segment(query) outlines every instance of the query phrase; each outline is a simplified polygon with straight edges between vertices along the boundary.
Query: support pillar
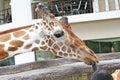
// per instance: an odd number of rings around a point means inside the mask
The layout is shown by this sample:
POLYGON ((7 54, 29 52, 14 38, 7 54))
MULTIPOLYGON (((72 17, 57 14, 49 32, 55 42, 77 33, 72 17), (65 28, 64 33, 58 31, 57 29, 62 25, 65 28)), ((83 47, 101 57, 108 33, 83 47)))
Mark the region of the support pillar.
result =
POLYGON ((19 25, 23 25, 30 24, 32 21, 32 17, 31 4, 31 0, 11 0, 11 6, 12 18, 12 22, 15 24, 19 25))

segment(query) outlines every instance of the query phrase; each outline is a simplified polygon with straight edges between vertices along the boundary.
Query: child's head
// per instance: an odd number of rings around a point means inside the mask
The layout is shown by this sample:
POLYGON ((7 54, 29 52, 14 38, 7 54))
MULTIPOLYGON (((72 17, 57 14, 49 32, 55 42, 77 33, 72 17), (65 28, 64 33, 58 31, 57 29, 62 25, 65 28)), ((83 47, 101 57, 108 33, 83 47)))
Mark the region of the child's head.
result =
POLYGON ((110 75, 112 74, 110 74, 105 70, 98 70, 94 72, 91 78, 91 80, 113 80, 113 77, 110 75))

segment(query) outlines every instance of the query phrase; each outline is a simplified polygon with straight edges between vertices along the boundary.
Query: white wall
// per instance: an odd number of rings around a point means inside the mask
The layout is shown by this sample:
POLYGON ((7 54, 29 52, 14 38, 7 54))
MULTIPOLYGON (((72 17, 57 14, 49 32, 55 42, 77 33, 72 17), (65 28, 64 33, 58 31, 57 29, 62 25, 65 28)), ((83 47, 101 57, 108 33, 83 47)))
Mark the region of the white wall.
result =
POLYGON ((31 23, 32 19, 31 5, 31 0, 11 0, 11 5, 12 17, 12 21, 14 24, 18 24, 25 25, 31 23))
POLYGON ((109 38, 120 37, 120 18, 116 19, 103 20, 91 21, 87 22, 73 23, 71 24, 72 28, 75 33, 76 34, 82 39, 84 40, 95 39, 109 38))

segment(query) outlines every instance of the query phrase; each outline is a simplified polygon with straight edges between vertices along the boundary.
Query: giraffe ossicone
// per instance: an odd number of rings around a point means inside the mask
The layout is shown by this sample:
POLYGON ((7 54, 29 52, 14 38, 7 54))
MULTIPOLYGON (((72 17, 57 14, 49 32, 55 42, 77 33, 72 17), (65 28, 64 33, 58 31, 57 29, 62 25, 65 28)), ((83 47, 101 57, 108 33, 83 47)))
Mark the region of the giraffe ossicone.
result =
POLYGON ((42 4, 38 4, 37 9, 36 9, 39 13, 41 15, 42 19, 40 22, 27 26, 26 26, 19 28, 8 30, 9 31, 0 32, 0 60, 6 59, 6 58, 10 57, 23 53, 33 51, 39 51, 37 50, 45 51, 49 51, 58 56, 60 56, 66 58, 71 58, 79 60, 91 65, 94 62, 98 63, 99 62, 98 58, 94 52, 85 45, 85 43, 74 34, 71 29, 70 24, 62 20, 62 21, 56 18, 55 17, 47 8, 47 7, 42 4))

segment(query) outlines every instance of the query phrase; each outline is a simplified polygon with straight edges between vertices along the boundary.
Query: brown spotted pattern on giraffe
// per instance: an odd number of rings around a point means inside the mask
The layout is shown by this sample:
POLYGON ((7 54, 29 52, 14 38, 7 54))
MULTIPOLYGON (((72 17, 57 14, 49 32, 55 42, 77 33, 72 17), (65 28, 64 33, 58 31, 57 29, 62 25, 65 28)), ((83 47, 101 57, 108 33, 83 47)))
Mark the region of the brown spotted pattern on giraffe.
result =
POLYGON ((77 58, 80 59, 81 59, 81 56, 78 55, 77 58))
POLYGON ((70 57, 74 56, 72 55, 74 54, 69 54, 70 57))
POLYGON ((38 26, 35 26, 35 29, 38 29, 38 26))
POLYGON ((24 31, 15 31, 17 32, 13 32, 14 37, 17 37, 15 38, 23 36, 26 32, 24 31))
POLYGON ((66 51, 67 50, 66 46, 63 46, 62 49, 62 51, 66 51))
POLYGON ((51 38, 50 37, 49 34, 46 38, 47 39, 51 38))
MULTIPOLYGON (((82 46, 86 46, 84 42, 75 35, 71 30, 71 28, 67 28, 64 24, 63 27, 68 34, 68 38, 71 43, 73 43, 73 45, 77 47, 81 45, 82 46)), ((69 24, 69 26, 70 26, 70 25, 69 24)))
POLYGON ((8 49, 10 51, 15 51, 19 49, 16 47, 9 46, 8 49))
MULTIPOLYGON (((7 58, 9 55, 7 52, 2 52, 2 54, 0 54, 0 60, 7 58)), ((1 53, 1 52, 0 51, 0 53, 1 53)))
POLYGON ((56 41, 54 37, 55 36, 50 36, 50 38, 54 43, 56 41))
POLYGON ((52 27, 46 24, 46 28, 49 30, 50 30, 52 29, 48 29, 52 27))
POLYGON ((71 44, 70 46, 73 52, 75 52, 77 47, 75 45, 71 44))
POLYGON ((23 38, 24 40, 28 40, 29 39, 29 35, 25 35, 23 38))
POLYGON ((48 28, 49 31, 51 31, 51 28, 48 28))
POLYGON ((45 46, 41 46, 40 49, 46 50, 47 48, 46 44, 45 46))
POLYGON ((49 25, 49 26, 53 27, 51 26, 54 26, 54 22, 50 22, 49 25))
POLYGON ((0 44, 0 60, 1 60, 8 57, 10 55, 8 53, 4 51, 5 44, 4 46, 4 44, 0 44))
POLYGON ((36 47, 35 47, 31 50, 34 51, 40 50, 36 47))
POLYGON ((69 47, 67 51, 69 53, 71 53, 71 49, 69 47))
MULTIPOLYGON (((48 44, 49 42, 49 39, 46 38, 45 42, 48 44)), ((49 46, 50 45, 48 45, 48 46, 49 46)))
POLYGON ((63 42, 58 42, 60 43, 56 43, 61 47, 63 44, 63 42))
POLYGON ((51 27, 48 25, 46 25, 46 28, 51 31, 51 27))
POLYGON ((40 40, 35 40, 35 43, 38 44, 40 43, 40 40))
POLYGON ((43 41, 42 40, 41 45, 45 45, 45 41, 43 41))
POLYGON ((89 50, 84 46, 80 46, 79 49, 81 52, 86 52, 83 50, 89 50))
POLYGON ((57 44, 56 44, 54 44, 53 47, 56 51, 61 49, 59 47, 57 44))
POLYGON ((72 44, 69 46, 72 48, 76 48, 76 46, 72 44))
POLYGON ((74 41, 74 45, 77 46, 81 45, 86 46, 86 45, 83 41, 78 38, 77 39, 73 39, 74 41))
POLYGON ((54 49, 52 49, 52 52, 55 54, 57 54, 57 51, 54 49))
POLYGON ((32 44, 27 44, 24 48, 24 49, 28 49, 32 47, 32 44))
POLYGON ((59 55, 62 56, 64 54, 61 52, 59 52, 59 55))
POLYGON ((51 47, 48 46, 47 49, 48 53, 49 52, 51 51, 51 47))
POLYGON ((67 57, 68 55, 68 53, 64 53, 64 56, 67 57))
POLYGON ((40 25, 39 21, 38 23, 35 24, 40 25))
POLYGON ((0 38, 0 42, 5 42, 11 39, 11 35, 9 34, 4 34, 6 35, 1 35, 0 38))
POLYGON ((50 39, 49 38, 48 45, 48 46, 52 46, 52 45, 54 42, 50 39))
POLYGON ((76 54, 73 54, 74 57, 76 57, 76 54))
POLYGON ((46 22, 44 21, 42 21, 45 26, 46 24, 46 22))
POLYGON ((74 43, 75 46, 78 47, 80 46, 78 45, 80 45, 78 40, 75 40, 74 43))
POLYGON ((72 29, 70 25, 68 24, 64 24, 66 28, 70 29, 71 30, 72 29))
POLYGON ((23 46, 24 42, 20 40, 12 40, 11 42, 10 40, 10 45, 14 46, 15 47, 19 47, 23 46))
POLYGON ((81 54, 80 50, 77 50, 76 53, 80 55, 81 55, 81 54))

